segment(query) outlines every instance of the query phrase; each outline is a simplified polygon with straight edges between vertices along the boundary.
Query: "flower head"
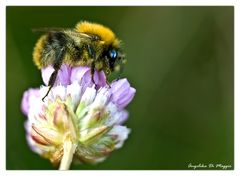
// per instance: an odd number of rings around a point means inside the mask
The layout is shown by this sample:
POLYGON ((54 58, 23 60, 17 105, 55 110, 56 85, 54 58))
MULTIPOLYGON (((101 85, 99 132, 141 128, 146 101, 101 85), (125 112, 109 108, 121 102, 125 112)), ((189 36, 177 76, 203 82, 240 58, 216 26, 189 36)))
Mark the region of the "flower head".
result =
MULTIPOLYGON (((43 103, 42 99, 49 87, 42 86, 40 89, 30 89, 24 93, 22 104, 22 112, 29 117, 25 125, 27 132, 27 140, 33 151, 51 160, 52 163, 58 164, 62 159, 67 145, 66 141, 71 143, 73 147, 73 158, 79 161, 89 163, 96 163, 105 159, 112 151, 121 147, 128 136, 130 130, 121 124, 128 118, 128 112, 124 109, 134 96, 135 92, 126 79, 113 82, 109 87, 106 83, 106 78, 104 72, 95 72, 94 76, 95 86, 91 81, 90 69, 87 67, 79 67, 73 68, 63 65, 56 81, 55 85, 43 103)), ((53 70, 50 66, 42 71, 43 80, 46 84, 53 70)))

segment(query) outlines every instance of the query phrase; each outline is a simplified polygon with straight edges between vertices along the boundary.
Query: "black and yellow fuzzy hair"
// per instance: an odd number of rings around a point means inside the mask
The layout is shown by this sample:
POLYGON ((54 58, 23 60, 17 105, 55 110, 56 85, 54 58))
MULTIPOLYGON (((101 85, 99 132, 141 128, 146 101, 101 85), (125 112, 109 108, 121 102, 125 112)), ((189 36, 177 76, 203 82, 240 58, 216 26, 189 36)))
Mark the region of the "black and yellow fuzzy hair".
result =
POLYGON ((115 47, 119 47, 120 43, 120 42, 115 35, 112 30, 107 27, 104 26, 100 24, 87 22, 88 21, 82 21, 84 22, 79 22, 76 26, 75 30, 78 32, 90 34, 96 35, 100 37, 102 41, 103 41, 107 44, 105 45, 113 45, 115 47))

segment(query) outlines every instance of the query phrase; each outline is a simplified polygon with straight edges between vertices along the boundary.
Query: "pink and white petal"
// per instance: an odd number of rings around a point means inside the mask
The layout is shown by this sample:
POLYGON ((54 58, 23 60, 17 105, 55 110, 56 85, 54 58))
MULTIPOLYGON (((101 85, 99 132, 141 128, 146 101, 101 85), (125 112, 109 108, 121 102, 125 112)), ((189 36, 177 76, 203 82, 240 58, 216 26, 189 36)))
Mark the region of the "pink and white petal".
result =
MULTIPOLYGON (((89 74, 90 75, 90 69, 89 67, 85 67, 81 66, 79 67, 74 67, 71 72, 71 76, 70 80, 73 84, 74 81, 78 81, 76 82, 81 83, 82 81, 82 80, 86 79, 86 74, 89 74)), ((89 79, 88 83, 90 81, 89 78, 90 76, 87 76, 88 81, 89 79)))
POLYGON ((57 86, 53 88, 52 88, 51 92, 53 93, 54 100, 55 99, 58 97, 62 98, 61 99, 61 100, 65 100, 66 96, 66 87, 65 87, 61 85, 60 85, 58 86, 57 86))
POLYGON ((54 68, 51 66, 47 66, 49 67, 43 68, 41 70, 42 75, 41 73, 43 81, 45 85, 49 85, 48 84, 51 74, 54 72, 54 68))
POLYGON ((118 105, 120 109, 123 109, 124 108, 131 102, 135 95, 136 91, 137 90, 131 87, 129 90, 127 95, 121 97, 117 102, 118 105))
POLYGON ((21 104, 21 108, 22 112, 26 115, 28 115, 31 104, 33 104, 37 98, 38 99, 40 96, 40 92, 38 91, 41 91, 37 88, 32 88, 28 89, 28 90, 24 92, 21 104))
POLYGON ((115 146, 117 149, 122 147, 123 144, 126 139, 127 139, 130 132, 130 128, 129 130, 127 127, 119 125, 114 126, 111 130, 110 130, 108 134, 111 135, 118 137, 116 139, 117 144, 115 146))
POLYGON ((103 71, 99 71, 101 72, 98 72, 98 88, 103 87, 107 85, 106 76, 104 72, 103 71))
POLYGON ((69 96, 73 99, 72 100, 75 108, 77 105, 78 104, 79 104, 82 93, 82 87, 76 82, 78 81, 74 81, 72 84, 67 86, 67 96, 69 96))
POLYGON ((135 94, 136 90, 130 86, 129 81, 128 83, 127 79, 121 79, 121 80, 113 82, 111 85, 111 89, 110 90, 112 95, 111 96, 111 101, 115 103, 120 109, 122 109, 129 104, 129 103, 133 98, 135 94))
POLYGON ((129 114, 128 111, 124 110, 123 110, 119 112, 119 115, 117 123, 118 125, 122 125, 128 118, 129 114))
POLYGON ((104 87, 103 87, 98 90, 98 91, 95 99, 92 106, 94 107, 92 108, 97 107, 102 107, 106 105, 109 101, 111 95, 108 88, 104 87))
POLYGON ((105 124, 106 125, 111 126, 117 124, 117 123, 119 120, 120 112, 119 114, 118 109, 115 104, 114 104, 110 102, 106 107, 105 110, 108 114, 108 118, 105 124))
MULTIPOLYGON (((54 84, 56 87, 56 85, 60 85, 60 84, 65 86, 70 84, 71 67, 70 67, 67 65, 63 64, 59 70, 58 69, 57 77, 54 84)), ((44 68, 41 70, 42 74, 42 78, 46 86, 47 84, 48 86, 49 80, 50 78, 55 69, 51 66, 47 66, 49 67, 44 68)))
POLYGON ((115 93, 117 97, 119 93, 122 94, 122 92, 127 91, 130 86, 130 85, 126 78, 122 79, 121 79, 117 81, 114 81, 111 85, 111 91, 114 95, 115 93))
POLYGON ((58 84, 64 85, 65 86, 71 84, 70 78, 71 74, 71 67, 68 67, 70 66, 64 64, 64 66, 63 64, 58 72, 57 80, 58 84))
POLYGON ((87 87, 87 88, 83 94, 82 98, 81 99, 81 103, 82 103, 86 104, 84 105, 87 106, 93 102, 95 98, 96 94, 96 89, 92 87, 87 87))
POLYGON ((36 142, 34 141, 30 135, 30 134, 29 132, 26 136, 27 142, 32 151, 33 151, 38 154, 41 155, 43 154, 43 152, 40 148, 39 150, 39 147, 36 146, 36 142))

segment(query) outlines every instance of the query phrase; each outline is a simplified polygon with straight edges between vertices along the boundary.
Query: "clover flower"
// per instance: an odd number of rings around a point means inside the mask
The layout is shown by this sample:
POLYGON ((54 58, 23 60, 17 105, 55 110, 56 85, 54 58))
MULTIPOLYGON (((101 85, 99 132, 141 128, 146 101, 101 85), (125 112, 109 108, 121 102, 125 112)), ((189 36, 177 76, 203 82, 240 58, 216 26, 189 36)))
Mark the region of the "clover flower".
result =
MULTIPOLYGON (((28 118, 25 123, 25 127, 27 132, 27 140, 32 150, 42 156, 50 160, 53 164, 58 165, 60 162, 60 169, 64 170, 69 168, 73 159, 82 163, 97 163, 104 160, 112 151, 121 147, 127 138, 130 131, 123 123, 128 119, 128 112, 124 109, 131 101, 135 94, 136 90, 131 87, 127 79, 122 79, 115 81, 109 86, 106 82, 106 78, 104 72, 99 72, 95 71, 94 76, 95 85, 91 80, 90 68, 86 67, 76 67, 72 68, 64 64, 59 71, 57 79, 53 88, 43 102, 42 98, 48 90, 48 86, 41 86, 40 88, 30 89, 24 93, 21 106, 22 111, 28 118)), ((50 66, 42 70, 43 83, 47 84, 50 76, 54 69, 50 66)))

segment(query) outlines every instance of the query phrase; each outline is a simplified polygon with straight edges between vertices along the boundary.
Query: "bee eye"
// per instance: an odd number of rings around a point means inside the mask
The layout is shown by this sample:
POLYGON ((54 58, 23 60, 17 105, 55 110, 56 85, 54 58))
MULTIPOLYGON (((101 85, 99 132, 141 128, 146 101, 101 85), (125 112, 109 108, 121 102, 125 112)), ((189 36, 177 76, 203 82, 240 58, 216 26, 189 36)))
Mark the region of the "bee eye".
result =
POLYGON ((109 51, 109 54, 110 58, 115 60, 117 57, 117 51, 113 49, 109 51))

